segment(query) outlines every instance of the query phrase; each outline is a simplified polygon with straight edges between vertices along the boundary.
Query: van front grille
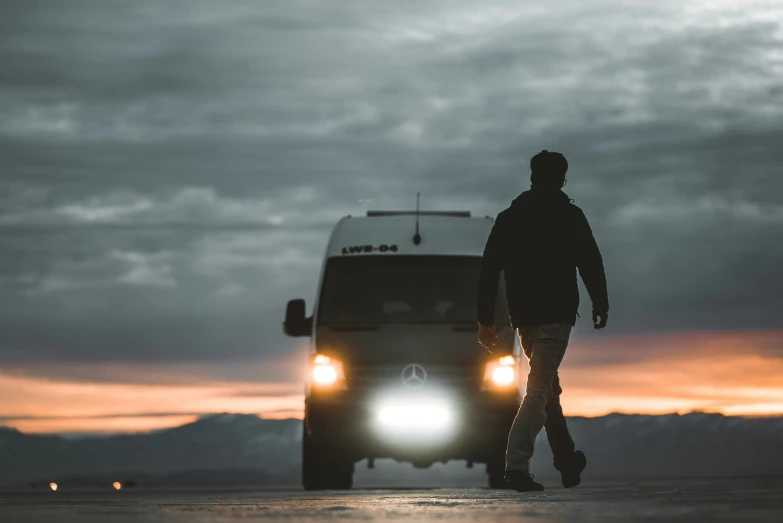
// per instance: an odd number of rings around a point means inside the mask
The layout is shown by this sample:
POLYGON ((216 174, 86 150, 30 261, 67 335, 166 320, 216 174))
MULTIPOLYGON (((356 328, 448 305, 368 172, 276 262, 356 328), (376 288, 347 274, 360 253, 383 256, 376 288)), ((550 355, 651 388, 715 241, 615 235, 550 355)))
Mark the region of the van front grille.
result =
POLYGON ((403 382, 403 372, 409 364, 400 365, 356 366, 346 370, 347 385, 349 390, 359 392, 365 392, 373 390, 385 390, 398 388, 402 390, 418 389, 423 391, 430 390, 447 390, 455 392, 470 392, 479 390, 481 386, 482 375, 476 367, 470 366, 452 366, 419 364, 427 374, 421 386, 417 381, 412 388, 403 382))

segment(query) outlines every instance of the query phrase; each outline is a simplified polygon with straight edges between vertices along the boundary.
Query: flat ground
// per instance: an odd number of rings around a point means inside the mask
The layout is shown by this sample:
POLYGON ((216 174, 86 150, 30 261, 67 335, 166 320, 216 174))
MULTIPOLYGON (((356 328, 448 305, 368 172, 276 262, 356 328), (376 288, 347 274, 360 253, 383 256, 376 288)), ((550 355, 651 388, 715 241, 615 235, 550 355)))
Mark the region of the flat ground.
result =
POLYGON ((106 522, 155 521, 196 523, 201 522, 284 520, 293 521, 368 521, 438 521, 442 520, 491 522, 612 520, 621 521, 783 521, 783 480, 721 481, 666 481, 638 483, 588 483, 575 489, 567 490, 548 484, 546 492, 522 494, 474 488, 456 489, 355 490, 344 492, 263 491, 145 490, 58 492, 6 492, 0 494, 0 520, 5 523, 22 522, 106 522))

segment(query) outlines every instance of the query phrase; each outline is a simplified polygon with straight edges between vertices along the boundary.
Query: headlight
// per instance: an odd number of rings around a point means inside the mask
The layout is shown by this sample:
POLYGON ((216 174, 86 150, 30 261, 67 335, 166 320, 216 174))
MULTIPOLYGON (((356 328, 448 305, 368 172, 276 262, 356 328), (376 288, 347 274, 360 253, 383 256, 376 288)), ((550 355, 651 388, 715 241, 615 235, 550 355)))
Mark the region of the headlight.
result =
POLYGON ((517 361, 515 357, 511 355, 506 355, 496 360, 490 361, 486 366, 484 378, 484 389, 509 389, 517 385, 517 361))
POLYGON ((424 396, 417 394, 391 395, 377 398, 377 402, 372 408, 374 415, 372 422, 372 429, 378 439, 392 446, 398 445, 404 448, 414 449, 419 445, 426 445, 445 443, 458 434, 461 425, 459 411, 448 397, 424 396))
POLYGON ((452 421, 452 413, 449 407, 444 404, 419 400, 411 404, 392 404, 384 405, 379 409, 377 418, 380 423, 391 428, 411 428, 415 429, 438 428, 449 425, 452 421))
POLYGON ((342 363, 331 357, 321 354, 317 354, 313 356, 311 366, 311 377, 312 385, 319 388, 336 388, 345 386, 345 380, 342 363))
POLYGON ((498 367, 493 371, 492 380, 495 385, 499 387, 505 387, 513 384, 515 380, 515 369, 508 367, 498 367))

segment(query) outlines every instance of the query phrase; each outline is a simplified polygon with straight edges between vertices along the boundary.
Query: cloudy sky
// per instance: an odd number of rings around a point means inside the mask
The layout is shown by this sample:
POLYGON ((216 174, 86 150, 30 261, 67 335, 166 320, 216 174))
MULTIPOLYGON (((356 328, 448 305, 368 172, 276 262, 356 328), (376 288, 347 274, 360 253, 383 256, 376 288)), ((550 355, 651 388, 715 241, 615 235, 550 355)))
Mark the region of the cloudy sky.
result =
POLYGON ((339 217, 373 208, 410 208, 421 190, 423 207, 497 215, 527 184, 529 156, 544 148, 564 152, 570 163, 568 193, 587 214, 605 256, 612 309, 610 327, 598 335, 580 323, 564 366, 565 404, 570 414, 711 410, 734 414, 783 412, 783 5, 770 1, 608 1, 529 2, 241 1, 23 1, 3 1, 0 21, 0 423, 31 431, 135 430, 177 424, 209 411, 259 412, 266 416, 301 415, 303 343, 283 337, 280 326, 286 299, 303 296, 311 303, 329 229, 339 217))

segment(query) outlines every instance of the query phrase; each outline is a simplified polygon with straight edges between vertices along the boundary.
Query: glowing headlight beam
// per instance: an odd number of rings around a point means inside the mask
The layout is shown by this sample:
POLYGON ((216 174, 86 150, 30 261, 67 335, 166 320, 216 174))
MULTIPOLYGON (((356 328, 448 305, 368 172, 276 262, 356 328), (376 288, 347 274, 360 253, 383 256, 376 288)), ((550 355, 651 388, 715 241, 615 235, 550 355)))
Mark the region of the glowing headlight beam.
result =
POLYGON ((342 363, 339 361, 323 354, 317 354, 312 357, 311 374, 311 381, 314 386, 328 388, 341 384, 343 389, 345 384, 342 363))
POLYGON ((487 363, 484 378, 484 389, 506 389, 510 390, 517 382, 517 358, 512 355, 506 355, 487 363))
POLYGON ((395 403, 383 405, 378 409, 377 420, 382 426, 392 430, 438 430, 450 426, 454 420, 453 412, 447 405, 438 403, 395 403))
POLYGON ((313 373, 312 373, 314 382, 320 385, 330 385, 334 384, 337 380, 337 372, 333 365, 318 365, 313 368, 313 373))
POLYGON ((501 366, 496 368, 493 372, 492 376, 492 380, 494 384, 500 387, 505 387, 509 386, 513 384, 515 380, 515 372, 513 368, 505 366, 501 366))

